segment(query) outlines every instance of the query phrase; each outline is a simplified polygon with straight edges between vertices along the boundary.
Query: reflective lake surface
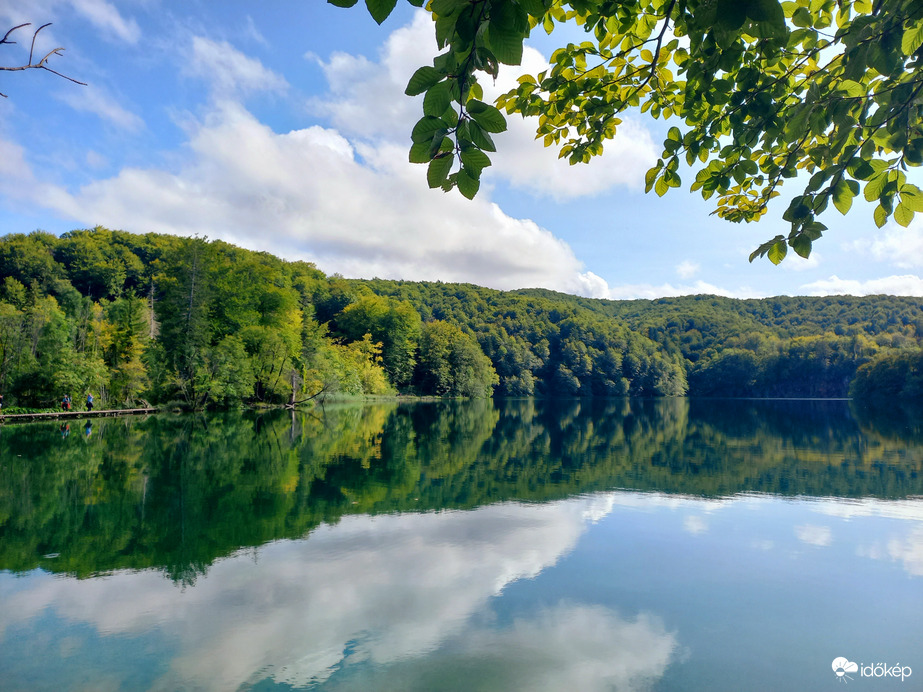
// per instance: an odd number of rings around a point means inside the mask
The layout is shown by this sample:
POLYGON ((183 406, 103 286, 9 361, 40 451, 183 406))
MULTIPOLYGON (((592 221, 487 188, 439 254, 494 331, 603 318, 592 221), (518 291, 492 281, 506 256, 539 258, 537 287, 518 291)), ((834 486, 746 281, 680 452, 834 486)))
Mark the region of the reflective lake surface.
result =
POLYGON ((671 690, 726 690, 923 689, 923 430, 914 413, 862 411, 843 401, 665 401, 551 402, 521 401, 332 406, 307 412, 111 419, 0 428, 0 690, 671 690), (830 663, 841 656, 857 665, 839 678, 830 663))

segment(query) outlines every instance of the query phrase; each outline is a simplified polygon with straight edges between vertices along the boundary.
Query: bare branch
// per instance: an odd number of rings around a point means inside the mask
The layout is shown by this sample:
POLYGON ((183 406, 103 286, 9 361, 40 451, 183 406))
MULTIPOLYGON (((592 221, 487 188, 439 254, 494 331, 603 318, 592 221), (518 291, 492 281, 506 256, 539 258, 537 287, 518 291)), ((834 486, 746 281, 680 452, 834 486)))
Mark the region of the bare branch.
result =
POLYGON ((8 30, 4 37, 0 42, 0 44, 15 44, 16 42, 7 40, 10 35, 15 31, 21 28, 32 25, 30 23, 26 23, 14 27, 8 30))
MULTIPOLYGON (((34 32, 32 38, 28 63, 24 65, 14 66, 0 66, 0 71, 22 71, 30 69, 37 69, 44 70, 63 78, 76 84, 86 86, 86 84, 63 74, 49 67, 47 63, 51 56, 55 55, 61 56, 65 48, 61 47, 57 47, 46 53, 38 62, 34 62, 34 51, 36 39, 38 35, 42 30, 51 25, 51 23, 46 23, 37 28, 34 32)), ((0 45, 6 44, 8 45, 15 44, 15 41, 8 40, 10 35, 17 30, 31 25, 31 23, 26 23, 14 27, 8 30, 0 42, 0 45)), ((0 93, 0 96, 7 98, 6 94, 0 93)))
MULTIPOLYGON (((34 53, 35 41, 40 31, 47 27, 51 25, 51 23, 47 23, 37 28, 33 35, 30 49, 29 64, 32 64, 33 55, 34 53)), ((47 54, 45 59, 47 59, 47 54)))

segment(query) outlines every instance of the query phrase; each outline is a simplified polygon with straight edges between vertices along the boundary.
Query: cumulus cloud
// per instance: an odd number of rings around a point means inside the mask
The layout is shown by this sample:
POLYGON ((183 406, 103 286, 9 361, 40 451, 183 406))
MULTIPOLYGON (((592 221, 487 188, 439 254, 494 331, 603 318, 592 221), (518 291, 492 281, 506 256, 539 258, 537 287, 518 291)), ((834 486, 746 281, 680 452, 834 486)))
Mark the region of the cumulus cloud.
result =
POLYGON ((809 295, 819 296, 834 295, 873 295, 882 294, 912 296, 923 296, 923 279, 916 275, 898 275, 866 280, 858 280, 842 279, 834 275, 829 278, 802 285, 802 289, 809 295))
POLYGON ((266 67, 258 60, 244 54, 225 41, 217 41, 200 36, 193 36, 186 73, 202 79, 210 84, 215 92, 224 96, 235 94, 241 95, 257 91, 283 91, 288 85, 285 79, 266 67))
POLYGON ((892 222, 886 226, 883 233, 872 242, 871 251, 876 259, 890 262, 903 269, 913 268, 923 266, 923 217, 917 216, 911 224, 906 228, 892 222))
POLYGON ((407 165, 394 147, 354 146, 338 132, 318 126, 277 135, 237 103, 224 101, 193 129, 187 161, 174 173, 158 169, 125 168, 115 177, 94 182, 73 193, 45 190, 41 202, 85 224, 97 223, 139 232, 150 231, 220 238, 288 258, 314 260, 323 269, 353 276, 377 276, 421 280, 470 281, 503 289, 535 285, 581 293, 592 282, 568 245, 531 221, 512 218, 486 198, 470 202, 461 197, 428 190, 424 169, 407 165))
MULTIPOLYGON (((569 245, 529 219, 512 218, 491 201, 488 185, 474 201, 427 189, 424 167, 407 163, 406 136, 418 106, 401 94, 408 77, 420 63, 421 30, 433 31, 418 15, 414 23, 391 34, 381 60, 374 63, 353 56, 336 55, 324 64, 332 89, 322 105, 337 129, 316 126, 280 133, 263 124, 240 103, 248 91, 286 89, 286 80, 231 45, 199 36, 191 40, 186 74, 208 81, 213 95, 200 118, 187 120, 188 141, 183 149, 165 156, 171 167, 124 168, 116 175, 73 190, 45 185, 41 190, 0 179, 0 192, 21 202, 39 204, 84 225, 102 224, 132 231, 208 236, 293 259, 314 260, 322 270, 353 276, 472 282, 500 289, 542 287, 600 297, 609 295, 606 281, 586 270, 569 245)), ((133 124, 129 113, 103 109, 103 100, 96 100, 95 111, 128 127, 133 124)))
MULTIPOLYGON (((328 117, 341 132, 361 138, 386 137, 398 142, 405 151, 408 133, 421 114, 421 98, 410 100, 403 93, 410 77, 417 68, 430 62, 436 50, 431 19, 426 13, 418 12, 410 25, 394 32, 384 46, 378 61, 338 52, 325 62, 318 60, 329 83, 330 93, 324 98, 312 100, 309 105, 311 111, 328 117)), ((485 180, 504 178, 515 186, 560 199, 596 194, 621 184, 640 191, 643 186, 644 172, 656 162, 658 151, 649 133, 637 120, 626 117, 614 141, 606 145, 606 155, 587 165, 572 166, 557 157, 557 148, 545 148, 535 141, 537 119, 507 116, 508 131, 493 136, 499 151, 491 156, 494 165, 485 171, 485 180)), ((518 76, 525 73, 535 74, 547 68, 549 64, 537 50, 526 47, 521 66, 502 66, 497 81, 482 77, 485 98, 488 102, 516 86, 518 76)))

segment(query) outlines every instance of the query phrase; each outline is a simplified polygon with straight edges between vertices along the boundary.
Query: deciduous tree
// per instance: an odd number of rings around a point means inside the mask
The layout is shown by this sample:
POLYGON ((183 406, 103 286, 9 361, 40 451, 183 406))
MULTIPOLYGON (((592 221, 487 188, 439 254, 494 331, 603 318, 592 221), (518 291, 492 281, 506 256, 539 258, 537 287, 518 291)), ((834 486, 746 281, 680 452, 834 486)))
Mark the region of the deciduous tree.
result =
MULTIPOLYGON (((657 119, 677 119, 680 125, 669 128, 660 160, 646 175, 646 188, 661 195, 682 184, 681 172, 693 175, 691 189, 717 201, 714 214, 733 222, 760 220, 786 180, 797 177, 802 188, 782 213, 791 230, 760 245, 751 255, 779 263, 790 248, 805 258, 827 227, 816 219, 832 206, 845 215, 858 195, 875 204, 874 221, 881 228, 890 217, 905 227, 923 207, 923 192, 907 178, 907 168, 923 164, 923 3, 916 0, 447 0, 432 0, 425 6, 432 15, 440 55, 412 75, 405 93, 423 96, 423 116, 413 128, 410 161, 428 164, 428 185, 474 197, 495 146, 491 136, 507 129, 501 110, 538 118, 537 136, 572 163, 584 163, 603 152, 605 143, 615 137, 624 112, 639 109, 657 119), (524 39, 539 26, 549 33, 568 22, 584 28, 587 40, 562 46, 551 57, 550 67, 536 75, 522 75, 517 88, 500 97, 494 106, 485 102, 479 76, 497 77, 500 64, 520 65, 524 39)), ((365 0, 371 15, 380 23, 390 14, 398 0, 365 0)), ((327 0, 336 6, 351 7, 358 0, 327 0)), ((425 0, 408 0, 413 6, 423 6, 425 0)))

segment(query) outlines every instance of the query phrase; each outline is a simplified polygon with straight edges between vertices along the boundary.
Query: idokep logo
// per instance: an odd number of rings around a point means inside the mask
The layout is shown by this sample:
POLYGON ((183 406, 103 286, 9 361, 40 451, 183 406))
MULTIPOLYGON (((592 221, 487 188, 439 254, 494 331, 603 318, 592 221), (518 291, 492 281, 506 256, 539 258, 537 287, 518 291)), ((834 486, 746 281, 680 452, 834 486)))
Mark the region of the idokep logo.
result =
POLYGON ((858 664, 843 657, 838 657, 832 661, 832 668, 839 681, 846 682, 855 678, 849 674, 859 673, 859 677, 866 678, 891 678, 903 680, 912 675, 912 669, 908 666, 892 665, 881 663, 866 665, 864 663, 858 664))
POLYGON ((832 665, 833 670, 839 680, 845 682, 854 679, 847 673, 858 673, 859 667, 855 662, 851 662, 847 659, 843 657, 838 657, 833 660, 832 665))

